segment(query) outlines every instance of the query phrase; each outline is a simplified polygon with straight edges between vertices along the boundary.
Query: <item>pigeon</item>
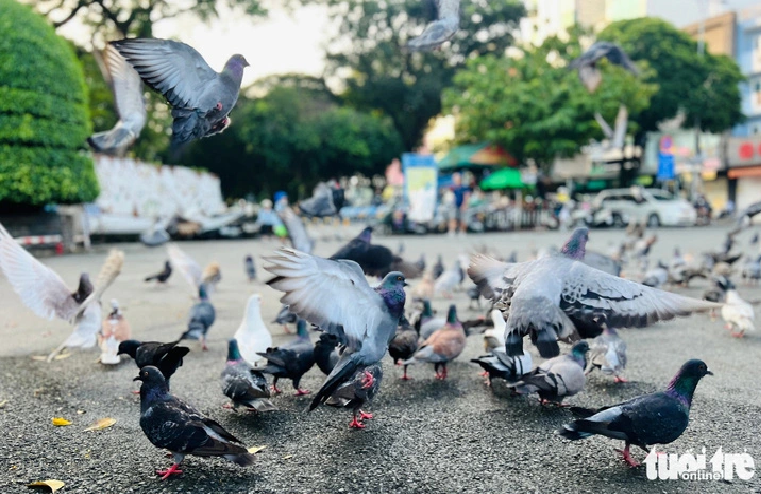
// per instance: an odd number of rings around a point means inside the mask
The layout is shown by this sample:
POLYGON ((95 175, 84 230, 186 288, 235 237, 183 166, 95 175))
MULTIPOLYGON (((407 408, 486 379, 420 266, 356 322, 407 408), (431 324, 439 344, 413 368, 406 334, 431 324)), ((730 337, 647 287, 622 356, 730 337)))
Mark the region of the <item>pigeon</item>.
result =
POLYGON ((449 308, 445 326, 436 331, 424 341, 416 353, 409 359, 402 362, 405 366, 422 362, 433 363, 436 374, 436 379, 442 380, 446 379, 448 375, 446 365, 460 355, 465 347, 467 340, 461 325, 457 319, 456 305, 452 304, 449 308))
POLYGON ((683 365, 665 390, 636 397, 620 404, 595 410, 580 408, 571 408, 572 412, 581 418, 563 426, 557 433, 570 440, 579 440, 597 434, 625 441, 625 447, 621 452, 626 463, 632 467, 640 465, 630 456, 630 445, 637 445, 648 453, 647 444, 667 444, 676 440, 686 429, 689 423, 689 413, 695 389, 699 381, 706 375, 713 375, 704 362, 697 359, 691 359, 683 365))
POLYGON ((291 380, 297 396, 307 395, 310 391, 300 387, 301 377, 314 366, 315 362, 314 348, 310 340, 305 319, 299 319, 297 323, 297 339, 283 346, 267 348, 265 352, 258 353, 259 356, 266 358, 268 364, 261 369, 263 373, 270 374, 274 377, 272 391, 276 393, 282 392, 277 386, 277 381, 282 378, 291 380))
POLYGON ((171 146, 176 149, 192 140, 210 136, 225 130, 232 123, 228 116, 237 102, 243 71, 249 64, 241 54, 235 54, 229 59, 220 73, 215 72, 195 49, 184 43, 156 38, 129 38, 110 43, 134 67, 146 85, 162 94, 171 106, 173 119, 171 146))
POLYGON ((353 378, 358 369, 376 363, 383 357, 404 313, 406 281, 400 272, 389 272, 377 287, 371 289, 358 263, 345 260, 328 260, 286 248, 282 248, 274 254, 265 258, 273 264, 265 268, 275 276, 267 284, 284 293, 281 302, 289 305, 290 309, 303 318, 325 331, 336 335, 344 349, 340 359, 316 395, 310 406, 311 411, 325 401, 342 384, 353 378))
POLYGON ((459 9, 460 5, 460 0, 422 0, 431 5, 435 4, 435 10, 437 19, 427 25, 421 35, 409 41, 406 46, 410 52, 432 51, 439 48, 443 43, 452 39, 459 29, 460 15, 459 9))
POLYGON ((643 285, 654 288, 660 288, 666 285, 670 279, 668 267, 659 260, 657 267, 645 272, 644 278, 642 281, 643 285))
POLYGON ((467 289, 467 293, 469 300, 469 307, 472 311, 473 303, 474 301, 480 309, 481 308, 480 299, 481 297, 480 292, 477 286, 473 285, 467 289))
POLYGON ((216 312, 214 307, 208 298, 205 285, 199 286, 199 301, 191 307, 187 330, 181 335, 180 340, 189 339, 196 340, 200 340, 202 351, 207 351, 206 336, 209 329, 214 323, 216 319, 216 312))
POLYGON ((337 388, 325 402, 326 405, 337 407, 351 407, 353 411, 353 419, 348 427, 360 429, 367 427, 361 422, 366 419, 372 419, 374 416, 360 409, 371 400, 379 390, 383 376, 382 365, 379 361, 378 363, 359 369, 355 372, 353 378, 342 384, 337 388))
POLYGON ((493 328, 490 328, 484 331, 484 344, 486 352, 493 352, 495 349, 504 348, 506 343, 505 340, 505 334, 506 322, 501 311, 497 309, 492 309, 490 313, 490 317, 493 323, 493 328))
POLYGON ((142 244, 148 247, 154 247, 166 244, 171 238, 168 232, 162 227, 157 223, 153 225, 147 230, 141 233, 139 239, 142 244))
POLYGON ((517 393, 523 395, 533 393, 538 393, 542 405, 553 403, 562 406, 562 400, 583 391, 586 379, 584 370, 586 366, 586 355, 590 347, 586 340, 580 340, 573 345, 570 354, 557 356, 544 362, 532 371, 526 374, 519 381, 507 385, 517 393))
POLYGON ((529 335, 542 357, 549 358, 559 354, 558 339, 568 339, 573 337, 592 338, 602 333, 603 324, 618 328, 648 326, 658 321, 670 320, 676 316, 709 310, 718 305, 655 289, 591 268, 582 262, 588 237, 588 228, 582 227, 576 229, 559 254, 526 262, 510 264, 479 255, 473 257, 468 273, 484 295, 507 313, 506 350, 509 356, 523 355, 523 336, 529 335))
POLYGON ((244 264, 246 273, 249 283, 251 283, 256 280, 256 269, 253 257, 249 253, 244 259, 244 264))
POLYGON ((487 384, 491 385, 492 379, 497 378, 504 380, 508 383, 514 383, 519 381, 523 375, 531 371, 533 364, 532 358, 530 354, 524 351, 524 355, 517 357, 511 357, 506 354, 503 348, 495 348, 488 354, 471 359, 471 362, 475 363, 482 367, 487 378, 487 384))
POLYGON ((587 360, 587 365, 585 371, 588 375, 594 368, 598 368, 606 375, 614 375, 614 383, 624 383, 628 381, 620 376, 627 364, 626 344, 620 337, 615 329, 606 327, 601 335, 594 339, 590 348, 587 360))
POLYGON ((82 273, 76 290, 71 290, 55 272, 37 260, 17 243, 1 224, 0 226, 0 268, 14 290, 21 299, 22 303, 28 307, 39 317, 50 320, 56 317, 73 324, 81 320, 86 309, 90 304, 99 303, 101 296, 121 272, 124 258, 124 252, 112 249, 102 266, 94 286, 87 273, 82 273))
POLYGON ((316 343, 314 348, 315 362, 318 367, 326 376, 330 374, 339 360, 339 355, 337 351, 337 347, 339 343, 339 339, 336 335, 329 333, 322 333, 316 343))
POLYGON ((281 305, 281 309, 273 322, 277 323, 282 325, 286 333, 290 333, 291 332, 288 328, 287 324, 291 324, 296 323, 298 319, 297 315, 290 311, 287 305, 281 305))
POLYGON ((131 339, 131 327, 121 312, 117 299, 111 299, 112 310, 102 324, 101 333, 101 341, 100 345, 102 352, 100 358, 100 363, 107 365, 116 365, 120 363, 120 358, 118 354, 118 350, 119 344, 123 341, 131 339))
POLYGON ((272 347, 272 337, 262 318, 260 310, 261 298, 259 294, 254 294, 249 297, 242 321, 234 336, 237 341, 241 354, 245 361, 252 365, 255 365, 264 360, 258 353, 266 352, 267 348, 272 347))
POLYGON ((286 207, 276 213, 279 217, 285 226, 289 237, 292 249, 307 253, 312 253, 315 246, 315 240, 309 237, 302 221, 293 211, 290 207, 286 207))
POLYGON ((127 355, 133 358, 138 368, 142 368, 148 366, 153 366, 159 369, 165 380, 167 388, 169 387, 169 381, 171 377, 183 363, 183 358, 189 353, 190 349, 183 346, 179 346, 180 340, 170 342, 166 343, 154 341, 143 342, 136 340, 126 340, 119 343, 118 355, 127 355))
POLYGON ((579 78, 591 94, 598 87, 602 80, 602 76, 597 64, 602 58, 606 58, 612 63, 621 67, 635 75, 639 73, 636 67, 619 45, 613 43, 600 41, 595 43, 582 55, 570 63, 569 68, 578 70, 579 78))
POLYGON ((277 409, 270 399, 270 393, 266 379, 262 373, 254 369, 241 358, 236 339, 230 339, 228 343, 228 352, 225 367, 221 374, 222 389, 225 396, 231 399, 231 404, 223 407, 236 409, 240 406, 245 406, 251 411, 263 412, 277 409))
POLYGON ((458 259, 452 268, 444 271, 444 273, 436 279, 435 284, 434 293, 438 295, 443 295, 451 299, 454 288, 460 284, 462 280, 461 275, 460 261, 458 259))
POLYGON ((418 319, 415 325, 415 328, 420 335, 420 339, 424 340, 431 336, 436 331, 444 326, 446 322, 446 318, 435 318, 435 316, 430 301, 424 299, 423 304, 423 310, 418 319))
POLYGON ((68 338, 49 354, 46 360, 49 363, 62 351, 67 348, 92 348, 97 344, 97 340, 102 324, 102 315, 101 302, 90 304, 86 307, 81 319, 77 322, 68 338))
POLYGON ((445 269, 443 263, 442 257, 441 254, 438 254, 436 263, 434 265, 432 274, 434 280, 438 279, 443 273, 445 269))
POLYGON ((199 264, 178 247, 172 243, 167 246, 167 252, 170 259, 171 267, 179 272, 194 291, 197 291, 201 284, 203 272, 199 264))
POLYGON ((331 256, 330 260, 350 260, 358 263, 365 274, 381 278, 386 276, 391 270, 391 265, 394 257, 392 253, 388 248, 378 245, 373 245, 371 242, 372 227, 368 226, 357 236, 331 256))
POLYGON ((210 293, 214 291, 221 280, 221 272, 220 267, 218 262, 212 260, 206 267, 202 273, 201 282, 207 289, 210 293))
POLYGON ((146 277, 144 281, 147 282, 155 280, 157 284, 165 284, 171 276, 172 272, 172 267, 171 263, 168 259, 165 263, 163 270, 153 275, 146 277))
POLYGON ((431 299, 434 295, 434 279, 430 270, 423 273, 421 281, 415 285, 411 292, 413 302, 425 299, 431 299))
POLYGON ((408 322, 405 317, 398 328, 389 344, 389 354, 393 360, 394 365, 404 365, 404 370, 401 379, 406 381, 412 379, 407 376, 407 365, 400 362, 411 358, 416 352, 418 348, 418 340, 419 336, 417 332, 408 322))
POLYGON ((107 45, 102 56, 97 50, 93 51, 104 78, 113 91, 116 109, 119 119, 112 130, 95 133, 87 139, 88 143, 96 152, 109 155, 123 156, 140 134, 147 121, 147 113, 142 84, 139 74, 135 70, 119 53, 113 46, 107 45))
POLYGON ((759 281, 761 278, 761 254, 753 260, 746 260, 741 272, 742 279, 746 281, 747 284, 753 284, 758 285, 759 281))
POLYGON ((140 394, 141 404, 139 425, 151 443, 158 448, 167 450, 172 453, 174 464, 168 469, 155 471, 163 480, 172 475, 183 473, 178 467, 187 454, 202 457, 221 457, 242 467, 251 467, 254 463, 254 458, 236 437, 232 435, 215 421, 203 415, 190 405, 171 395, 164 377, 155 366, 148 366, 140 369, 139 375, 133 380, 141 381, 140 394))
POLYGON ((742 299, 738 293, 734 284, 728 278, 719 278, 719 285, 724 289, 725 295, 725 299, 721 309, 722 317, 726 324, 726 329, 730 330, 733 337, 742 338, 746 330, 755 331, 754 321, 755 316, 753 307, 747 302, 742 299))

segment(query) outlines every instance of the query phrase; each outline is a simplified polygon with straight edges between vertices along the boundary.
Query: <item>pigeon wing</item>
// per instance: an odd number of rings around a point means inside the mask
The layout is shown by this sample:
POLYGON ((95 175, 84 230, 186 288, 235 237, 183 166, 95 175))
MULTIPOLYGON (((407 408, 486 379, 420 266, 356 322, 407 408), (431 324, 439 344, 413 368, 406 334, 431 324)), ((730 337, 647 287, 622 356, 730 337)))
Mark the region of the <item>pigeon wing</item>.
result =
POLYGON ((178 247, 175 245, 167 245, 167 251, 172 267, 180 272, 187 282, 194 288, 198 288, 200 285, 202 277, 202 270, 199 264, 178 247))
POLYGON ((87 305, 93 302, 98 303, 106 289, 112 284, 121 271, 124 260, 124 252, 119 250, 112 249, 101 268, 94 287, 93 293, 88 296, 83 303, 80 312, 82 312, 87 305))
POLYGON ((147 116, 145 102, 142 89, 142 82, 139 75, 135 70, 119 53, 113 46, 107 45, 104 56, 104 62, 109 73, 109 79, 113 90, 117 112, 121 121, 129 123, 130 128, 137 136, 145 125, 147 116))

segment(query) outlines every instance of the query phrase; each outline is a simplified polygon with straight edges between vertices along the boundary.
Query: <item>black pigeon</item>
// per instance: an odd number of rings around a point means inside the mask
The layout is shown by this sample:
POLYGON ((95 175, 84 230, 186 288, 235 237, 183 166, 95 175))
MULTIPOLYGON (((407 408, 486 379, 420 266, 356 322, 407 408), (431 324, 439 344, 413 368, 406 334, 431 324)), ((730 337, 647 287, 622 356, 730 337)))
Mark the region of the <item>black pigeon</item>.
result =
POLYGON ((274 377, 272 388, 275 393, 283 392, 277 386, 277 381, 282 378, 290 379, 296 392, 295 396, 302 396, 310 392, 300 388, 300 381, 303 375, 310 370, 315 363, 315 357, 314 348, 310 341, 306 321, 301 319, 297 323, 297 330, 298 338, 284 346, 272 348, 267 348, 266 353, 257 353, 267 359, 267 365, 261 371, 274 377))
POLYGON ((320 336, 318 340, 315 344, 314 351, 315 362, 319 369, 326 375, 330 375, 338 361, 339 357, 337 350, 339 340, 337 336, 330 333, 324 332, 320 336))
POLYGON ((153 275, 149 276, 145 278, 145 283, 153 280, 160 284, 164 284, 171 277, 172 271, 171 262, 167 260, 165 263, 163 270, 153 275))
POLYGON ((433 279, 435 280, 439 278, 443 273, 445 269, 444 266, 441 254, 437 255, 437 260, 433 268, 433 279))
POLYGON ((378 245, 373 245, 371 242, 372 227, 368 226, 356 237, 343 247, 336 252, 330 259, 335 260, 341 259, 354 261, 358 263, 366 275, 382 278, 386 276, 391 270, 391 265, 394 259, 394 255, 388 248, 378 245))
POLYGON ((383 375, 382 367, 380 362, 360 369, 356 371, 352 379, 342 384, 325 402, 326 405, 337 407, 350 407, 353 411, 353 420, 348 427, 361 429, 367 427, 360 421, 373 418, 373 415, 362 411, 361 408, 371 400, 377 393, 380 387, 383 375))
POLYGON ((221 375, 222 388, 225 395, 232 400, 232 404, 224 407, 236 409, 240 406, 244 406, 253 411, 263 412, 277 409, 269 399, 270 393, 265 376, 245 362, 240 354, 236 338, 228 341, 228 352, 225 367, 221 375))
POLYGON ((253 257, 249 253, 244 260, 245 268, 249 283, 252 283, 256 278, 256 269, 253 257))
POLYGON ((418 348, 419 333, 410 324, 408 320, 403 316, 399 326, 393 338, 389 344, 389 354, 392 358, 395 365, 404 365, 404 371, 401 380, 411 380, 407 375, 407 364, 401 364, 400 361, 405 361, 412 357, 416 352, 418 348))
POLYGON ((215 323, 216 315, 214 306, 209 302, 205 286, 201 285, 199 288, 199 295, 200 301, 191 307, 188 329, 181 335, 180 340, 186 339, 197 340, 201 339, 202 350, 207 352, 206 337, 209 328, 215 323))
POLYGON ((656 444, 667 444, 676 440, 686 429, 689 423, 689 413, 694 392, 698 383, 704 376, 713 374, 704 362, 698 359, 691 359, 682 366, 664 391, 643 395, 614 406, 593 410, 581 408, 571 408, 572 412, 580 418, 558 430, 558 434, 571 440, 578 440, 597 434, 625 441, 625 446, 622 452, 624 460, 633 468, 639 464, 631 458, 629 450, 632 444, 638 446, 647 452, 647 445, 656 444))
POLYGON ((490 385, 493 378, 498 378, 506 381, 512 383, 518 382, 523 376, 532 370, 532 357, 527 353, 518 357, 508 356, 504 349, 494 348, 490 354, 471 359, 471 362, 475 363, 483 368, 488 377, 487 381, 490 385))
POLYGON ((165 470, 157 470, 156 474, 165 479, 174 474, 182 473, 179 467, 184 458, 188 454, 201 457, 221 457, 242 467, 254 466, 254 458, 236 437, 231 434, 215 421, 205 416, 189 405, 170 394, 164 376, 154 365, 141 368, 139 375, 133 380, 142 381, 140 392, 141 403, 140 424, 141 428, 151 443, 158 448, 168 450, 172 453, 174 462, 170 468, 165 470))
POLYGON ((170 378, 183 363, 183 357, 189 353, 189 348, 183 346, 179 346, 180 340, 165 343, 155 341, 141 342, 137 340, 126 340, 119 343, 118 355, 126 354, 133 358, 138 368, 142 368, 146 366, 152 366, 156 367, 160 370, 166 381, 168 388, 170 378))

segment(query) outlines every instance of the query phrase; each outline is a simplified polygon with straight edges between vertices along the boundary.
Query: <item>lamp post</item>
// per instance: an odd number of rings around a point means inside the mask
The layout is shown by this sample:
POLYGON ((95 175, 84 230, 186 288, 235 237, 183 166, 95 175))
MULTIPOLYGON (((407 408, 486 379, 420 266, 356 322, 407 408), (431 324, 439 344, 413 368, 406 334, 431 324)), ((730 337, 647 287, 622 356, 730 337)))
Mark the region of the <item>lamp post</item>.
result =
MULTIPOLYGON (((695 157, 692 169, 693 177, 691 187, 691 199, 696 200, 698 189, 698 181, 700 180, 703 162, 702 151, 700 143, 701 123, 700 112, 698 111, 695 116, 695 157)), ((698 27, 697 52, 698 57, 702 62, 705 52, 705 18, 706 12, 704 0, 697 0, 701 12, 698 27)))

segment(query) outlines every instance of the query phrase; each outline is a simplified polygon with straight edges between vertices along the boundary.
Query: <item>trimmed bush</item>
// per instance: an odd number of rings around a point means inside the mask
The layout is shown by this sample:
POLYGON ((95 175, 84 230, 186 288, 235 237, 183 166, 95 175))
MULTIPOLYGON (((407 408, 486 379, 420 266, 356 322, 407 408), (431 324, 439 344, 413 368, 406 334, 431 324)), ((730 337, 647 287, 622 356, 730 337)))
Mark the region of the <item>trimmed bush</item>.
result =
POLYGON ((29 7, 12 0, 0 0, 0 116, 0 201, 38 205, 53 202, 69 203, 91 201, 98 197, 98 186, 92 159, 85 146, 86 140, 91 131, 88 112, 87 90, 81 66, 68 42, 57 35, 47 21, 29 7))

